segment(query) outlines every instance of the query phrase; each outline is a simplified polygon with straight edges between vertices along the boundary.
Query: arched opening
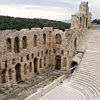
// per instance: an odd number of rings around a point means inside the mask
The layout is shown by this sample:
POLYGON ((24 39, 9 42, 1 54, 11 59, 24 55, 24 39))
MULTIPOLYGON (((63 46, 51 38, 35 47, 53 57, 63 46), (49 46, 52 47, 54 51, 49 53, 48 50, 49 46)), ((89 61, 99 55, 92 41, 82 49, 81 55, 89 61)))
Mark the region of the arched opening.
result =
POLYGON ((16 81, 17 83, 21 81, 21 66, 22 65, 18 64, 15 66, 16 74, 16 81))
POLYGON ((27 74, 27 64, 24 64, 24 74, 27 74))
POLYGON ((6 83, 6 78, 5 73, 6 75, 6 70, 3 70, 1 73, 1 81, 2 83, 6 83))
POLYGON ((30 62, 30 64, 29 71, 32 72, 32 62, 30 62))
POLYGON ((23 37, 22 38, 22 45, 23 49, 26 49, 27 47, 27 37, 25 36, 23 37))
POLYGON ((37 73, 38 69, 37 71, 38 63, 38 59, 36 58, 34 58, 34 72, 37 73))
POLYGON ((46 48, 46 54, 48 54, 48 50, 46 48))
POLYGON ((61 35, 60 34, 56 34, 56 44, 61 44, 61 35))
POLYGON ((9 80, 12 80, 12 70, 10 69, 8 70, 9 80))
POLYGON ((88 18, 86 18, 86 28, 88 28, 88 18))
POLYGON ((56 58, 56 64, 55 69, 60 70, 61 68, 61 56, 57 55, 56 58))
POLYGON ((74 46, 76 50, 76 39, 75 37, 74 46))
POLYGON ((44 66, 46 66, 46 57, 44 57, 44 66))
POLYGON ((12 49, 11 44, 11 39, 9 37, 6 41, 7 51, 10 52, 11 52, 11 47, 12 49))
POLYGON ((43 34, 43 44, 46 44, 46 34, 43 34))
POLYGON ((82 17, 80 17, 80 29, 82 25, 81 26, 82 21, 82 17))
POLYGON ((79 65, 77 64, 77 62, 74 61, 71 63, 71 68, 73 68, 71 71, 72 74, 76 68, 75 66, 79 65), (74 67, 74 68, 73 68, 74 67))
POLYGON ((15 53, 19 53, 19 38, 17 36, 14 41, 14 49, 15 53))
POLYGON ((34 35, 34 45, 36 48, 37 44, 37 35, 34 35))

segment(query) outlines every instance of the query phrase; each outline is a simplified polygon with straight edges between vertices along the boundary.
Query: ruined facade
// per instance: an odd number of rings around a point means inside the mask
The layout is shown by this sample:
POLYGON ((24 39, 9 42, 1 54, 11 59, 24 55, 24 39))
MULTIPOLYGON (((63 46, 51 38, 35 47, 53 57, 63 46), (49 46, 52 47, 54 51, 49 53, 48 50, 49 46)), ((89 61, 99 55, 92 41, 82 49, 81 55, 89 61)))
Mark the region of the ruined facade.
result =
POLYGON ((37 28, 32 28, 31 30, 27 29, 23 29, 19 31, 14 30, 10 30, 0 31, 0 87, 4 86, 6 84, 12 84, 17 83, 26 79, 28 79, 34 76, 34 74, 40 73, 43 70, 48 67, 52 67, 54 69, 60 70, 64 70, 68 71, 70 67, 71 62, 76 50, 76 48, 81 38, 83 33, 84 33, 85 29, 91 27, 91 14, 89 13, 88 2, 82 2, 80 6, 80 10, 78 14, 73 15, 72 18, 71 29, 66 29, 64 32, 60 30, 51 28, 52 27, 44 27, 43 29, 37 28))
POLYGON ((74 15, 72 15, 72 20, 71 18, 72 23, 71 24, 71 28, 90 28, 91 26, 91 13, 89 11, 88 2, 82 2, 79 7, 79 13, 78 13, 74 15))

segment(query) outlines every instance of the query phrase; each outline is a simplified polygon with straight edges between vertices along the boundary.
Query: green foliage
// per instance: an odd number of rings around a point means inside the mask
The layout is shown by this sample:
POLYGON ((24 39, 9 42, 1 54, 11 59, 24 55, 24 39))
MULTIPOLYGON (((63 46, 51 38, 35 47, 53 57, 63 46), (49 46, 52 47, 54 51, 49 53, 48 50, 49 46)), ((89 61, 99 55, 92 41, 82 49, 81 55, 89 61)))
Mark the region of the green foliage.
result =
POLYGON ((8 16, 0 16, 0 30, 10 29, 14 29, 19 30, 23 28, 29 28, 29 29, 33 28, 37 28, 41 27, 39 28, 48 27, 53 27, 64 31, 65 29, 69 29, 71 24, 70 23, 66 23, 58 21, 51 20, 45 19, 41 19, 33 18, 35 19, 23 18, 16 17, 18 18, 16 18, 8 16))
POLYGON ((95 19, 91 22, 94 23, 100 24, 100 19, 95 19))

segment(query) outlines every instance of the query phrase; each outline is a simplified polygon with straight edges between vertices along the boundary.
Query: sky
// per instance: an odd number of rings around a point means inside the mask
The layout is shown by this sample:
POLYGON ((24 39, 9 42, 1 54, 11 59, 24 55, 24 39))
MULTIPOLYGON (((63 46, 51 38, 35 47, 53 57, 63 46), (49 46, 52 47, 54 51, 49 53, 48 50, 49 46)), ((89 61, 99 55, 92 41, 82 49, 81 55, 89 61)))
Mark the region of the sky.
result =
MULTIPOLYGON (((55 20, 67 20, 71 19, 71 15, 79 12, 79 4, 84 0, 0 0, 0 15, 6 15, 15 17, 30 18, 39 18, 55 20)), ((99 12, 100 6, 100 0, 87 0, 89 3, 89 9, 91 13, 92 11, 92 19, 99 18, 100 18, 100 10, 99 12)))

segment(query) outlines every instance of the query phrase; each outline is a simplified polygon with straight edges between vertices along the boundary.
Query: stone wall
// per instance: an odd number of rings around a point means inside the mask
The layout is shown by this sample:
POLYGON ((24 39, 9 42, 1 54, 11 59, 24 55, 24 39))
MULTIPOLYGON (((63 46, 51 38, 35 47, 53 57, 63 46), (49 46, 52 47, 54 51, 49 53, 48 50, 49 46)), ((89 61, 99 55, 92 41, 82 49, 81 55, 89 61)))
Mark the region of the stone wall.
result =
POLYGON ((88 2, 81 2, 80 6, 79 7, 79 13, 72 15, 72 18, 71 21, 72 19, 71 28, 90 28, 91 26, 91 13, 89 11, 88 2))
POLYGON ((81 3, 80 10, 81 13, 82 11, 82 14, 80 13, 72 16, 72 20, 71 29, 66 29, 63 33, 63 31, 56 29, 51 28, 53 27, 44 27, 43 29, 37 28, 32 28, 31 30, 27 29, 23 29, 19 31, 14 30, 10 30, 0 31, 0 87, 4 86, 6 84, 12 84, 17 83, 26 79, 28 79, 34 76, 34 74, 40 73, 41 71, 47 67, 51 67, 54 69, 60 70, 64 70, 68 71, 70 67, 71 62, 76 50, 76 48, 79 43, 80 39, 81 39, 85 29, 90 27, 90 17, 88 12, 86 9, 87 13, 85 15, 82 10, 84 7, 82 6, 86 6, 87 9, 87 2, 85 3, 81 3), (85 18, 88 18, 87 26, 86 28, 86 23, 83 22, 87 19, 85 18), (81 17, 81 22, 80 20, 81 17))

